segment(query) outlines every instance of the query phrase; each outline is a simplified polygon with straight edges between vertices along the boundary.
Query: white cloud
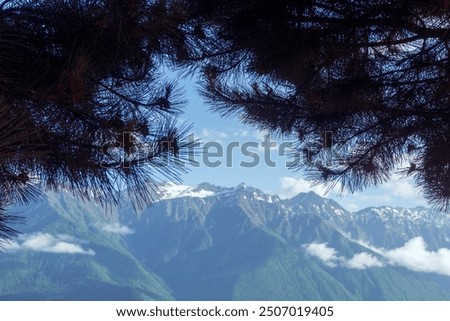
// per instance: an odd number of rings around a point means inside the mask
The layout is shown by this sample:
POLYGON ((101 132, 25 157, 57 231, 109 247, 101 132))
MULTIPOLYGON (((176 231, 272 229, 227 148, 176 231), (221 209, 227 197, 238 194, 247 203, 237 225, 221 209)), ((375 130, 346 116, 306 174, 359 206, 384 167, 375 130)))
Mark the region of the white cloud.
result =
POLYGON ((230 136, 225 132, 223 131, 218 131, 213 129, 205 128, 203 128, 201 133, 202 137, 201 136, 202 142, 204 139, 204 142, 209 141, 224 142, 222 141, 230 136))
MULTIPOLYGON (((345 191, 341 192, 341 185, 338 184, 328 192, 326 187, 320 185, 312 186, 311 182, 304 179, 285 176, 279 179, 279 195, 286 198, 293 197, 299 193, 313 191, 321 196, 325 196, 328 194, 333 194, 332 196, 344 197, 348 200, 352 199, 357 200, 357 199, 368 202, 385 204, 399 198, 403 200, 414 200, 415 202, 422 201, 423 199, 418 190, 410 180, 405 180, 395 176, 390 180, 377 189, 372 189, 362 192, 349 193, 345 191)), ((359 205, 354 202, 352 202, 353 207, 360 207, 359 205)))
POLYGON ((6 241, 2 243, 1 242, 2 249, 6 251, 7 252, 12 252, 17 250, 20 249, 20 245, 16 242, 14 241, 6 241))
POLYGON ((361 252, 361 253, 356 254, 350 259, 344 262, 344 265, 349 268, 358 269, 364 269, 372 267, 382 267, 383 263, 377 258, 371 254, 365 252, 361 252))
POLYGON ((244 138, 248 136, 249 135, 249 131, 247 130, 236 130, 233 132, 233 136, 236 137, 244 138))
POLYGON ((427 202, 421 194, 418 188, 415 186, 413 181, 409 178, 404 179, 398 175, 394 175, 391 179, 377 188, 370 188, 361 192, 345 195, 345 201, 358 204, 360 208, 371 206, 385 206, 385 205, 406 207, 427 206, 427 202))
POLYGON ((450 249, 445 248, 441 248, 436 251, 429 251, 423 237, 416 237, 407 242, 404 246, 391 250, 379 250, 389 261, 393 265, 402 266, 414 271, 421 272, 432 272, 450 276, 450 249))
POLYGON ((277 188, 275 192, 282 198, 290 198, 300 193, 312 191, 323 197, 327 197, 332 198, 344 205, 350 210, 354 211, 371 206, 397 206, 410 208, 418 206, 428 206, 427 202, 416 186, 411 178, 403 178, 395 173, 389 181, 377 187, 368 188, 360 192, 351 193, 345 190, 341 191, 342 184, 337 183, 330 191, 322 185, 311 186, 311 183, 303 178, 298 178, 287 176, 279 178, 277 188))
POLYGON ((333 248, 328 247, 326 243, 314 243, 314 242, 304 246, 306 250, 307 254, 316 257, 322 261, 325 265, 332 267, 336 267, 340 260, 340 259, 337 255, 337 251, 333 248))
POLYGON ((49 246, 46 250, 50 252, 56 253, 60 253, 81 254, 87 254, 91 255, 95 254, 93 250, 89 249, 88 250, 84 250, 81 246, 76 244, 65 242, 56 242, 56 243, 49 246))
POLYGON ((400 266, 416 272, 435 273, 450 276, 450 249, 445 248, 441 248, 436 251, 428 251, 426 243, 422 237, 417 237, 410 240, 400 247, 393 249, 384 249, 376 248, 362 242, 357 242, 378 254, 379 258, 370 253, 364 252, 356 254, 350 259, 338 255, 338 251, 334 248, 328 247, 327 243, 313 243, 304 245, 307 254, 316 257, 326 265, 332 267, 345 267, 353 269, 365 269, 373 267, 394 266, 400 266))
POLYGON ((280 184, 277 195, 278 194, 281 198, 289 198, 293 197, 302 192, 307 192, 311 191, 311 187, 310 183, 302 179, 297 179, 290 177, 288 177, 284 176, 286 177, 281 177, 279 180, 280 184))
MULTIPOLYGON (((310 182, 305 180, 301 178, 297 179, 292 177, 285 176, 280 178, 279 179, 279 185, 277 193, 281 198, 290 198, 295 196, 301 193, 306 193, 312 191, 319 195, 323 197, 327 195, 327 189, 322 186, 312 186, 310 182)), ((338 189, 337 185, 334 190, 338 189)))
POLYGON ((394 175, 391 180, 382 185, 382 187, 387 193, 403 199, 412 199, 417 200, 418 198, 422 200, 419 190, 414 184, 411 179, 402 178, 398 175, 394 175))
POLYGON ((376 193, 376 192, 369 194, 370 193, 365 193, 359 192, 361 193, 356 193, 351 196, 356 197, 364 201, 369 204, 377 204, 381 205, 383 204, 387 204, 393 200, 391 196, 393 194, 383 193, 376 193))
POLYGON ((63 234, 55 236, 47 233, 35 233, 31 234, 25 234, 18 238, 18 242, 12 242, 4 248, 8 251, 30 250, 32 251, 54 253, 79 254, 93 255, 96 253, 91 249, 84 249, 75 238, 63 234))
POLYGON ((208 138, 209 135, 210 137, 210 132, 207 128, 203 128, 202 132, 202 136, 206 138, 208 138))
POLYGON ((135 232, 133 230, 126 226, 116 222, 117 223, 107 224, 101 227, 102 230, 106 232, 111 233, 123 235, 127 235, 132 234, 135 232))
POLYGON ((252 132, 252 136, 256 139, 258 143, 264 142, 267 135, 271 135, 266 131, 257 129, 253 131, 252 132))
POLYGON ((361 208, 360 207, 358 204, 354 203, 343 203, 343 206, 347 209, 353 212, 357 211, 361 208))
POLYGON ((307 254, 316 257, 326 265, 330 267, 346 267, 352 269, 365 269, 373 267, 382 267, 383 263, 377 258, 373 255, 369 253, 363 252, 354 255, 352 258, 348 259, 342 256, 338 256, 338 253, 336 249, 328 247, 327 243, 317 243, 313 242, 312 244, 304 245, 307 254))

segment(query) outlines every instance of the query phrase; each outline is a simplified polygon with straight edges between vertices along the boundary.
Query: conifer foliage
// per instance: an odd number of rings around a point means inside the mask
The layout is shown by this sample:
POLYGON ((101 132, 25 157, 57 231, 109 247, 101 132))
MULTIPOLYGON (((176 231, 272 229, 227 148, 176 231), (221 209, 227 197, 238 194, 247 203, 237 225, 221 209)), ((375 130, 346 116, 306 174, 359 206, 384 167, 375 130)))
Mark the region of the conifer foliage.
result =
MULTIPOLYGON (((174 119, 182 102, 175 83, 165 83, 158 72, 162 65, 173 64, 186 73, 197 72, 201 75, 202 92, 214 109, 225 115, 236 115, 244 122, 277 134, 295 136, 306 157, 294 165, 294 169, 308 169, 311 180, 355 191, 385 182, 402 163, 404 175, 413 177, 428 199, 441 209, 448 209, 450 197, 450 43, 450 2, 442 0, 338 0, 248 0, 97 0, 0 0, 0 190, 1 208, 12 202, 26 202, 38 196, 40 188, 67 189, 82 198, 94 199, 104 205, 120 202, 120 189, 126 185, 136 206, 151 203, 155 195, 154 179, 160 174, 175 179, 184 168, 179 156, 185 147, 182 138, 186 128, 180 128, 174 119), (176 160, 166 167, 168 158, 176 160)), ((4 223, 15 218, 0 210, 0 238, 12 234, 4 223)))
POLYGON ((186 0, 172 2, 173 7, 184 7, 189 15, 185 27, 188 32, 184 59, 180 60, 181 65, 199 68, 203 74, 203 93, 214 109, 225 115, 236 115, 245 122, 278 134, 292 135, 298 139, 298 151, 305 150, 306 158, 295 164, 294 169, 307 169, 311 180, 331 185, 339 183, 343 189, 354 191, 385 182, 396 170, 413 177, 427 198, 439 208, 448 209, 450 197, 450 1, 383 0, 367 1, 342 0, 338 1, 317 0, 243 1, 186 0))
MULTIPOLYGON (((180 106, 180 94, 173 83, 164 83, 158 72, 162 57, 171 51, 170 39, 176 39, 177 23, 169 20, 163 7, 140 0, 120 1, 76 1, 47 0, 37 1, 1 1, 0 11, 0 198, 2 205, 0 212, 0 239, 13 235, 14 231, 5 225, 16 217, 5 214, 4 206, 16 202, 25 203, 38 197, 41 189, 65 189, 84 199, 92 199, 103 205, 118 203, 122 198, 120 191, 126 187, 135 206, 142 206, 150 203, 156 197, 155 180, 159 177, 177 178, 177 173, 185 169, 179 163, 169 161, 174 152, 160 147, 168 144, 167 139, 180 140, 186 128, 178 126, 175 118, 180 106)), ((184 144, 177 144, 182 149, 184 144)))

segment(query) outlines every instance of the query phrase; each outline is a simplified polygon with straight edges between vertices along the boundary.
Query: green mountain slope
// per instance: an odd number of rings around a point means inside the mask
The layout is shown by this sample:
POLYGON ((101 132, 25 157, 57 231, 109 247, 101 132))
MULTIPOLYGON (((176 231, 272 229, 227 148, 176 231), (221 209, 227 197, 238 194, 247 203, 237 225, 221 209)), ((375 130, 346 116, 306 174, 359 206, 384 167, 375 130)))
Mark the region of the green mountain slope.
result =
POLYGON ((355 241, 351 236, 366 236, 379 242, 385 247, 399 244, 399 240, 414 237, 419 230, 425 235, 433 234, 434 248, 440 248, 447 232, 444 218, 440 218, 440 230, 432 222, 432 218, 424 209, 419 212, 381 209, 352 214, 334 202, 311 193, 301 194, 290 200, 281 200, 242 184, 234 189, 202 184, 194 190, 184 190, 185 195, 176 195, 161 201, 138 214, 128 208, 101 209, 93 204, 80 202, 66 193, 49 193, 44 200, 26 208, 17 208, 27 219, 26 225, 19 227, 24 234, 0 254, 0 300, 353 300, 450 300, 450 277, 433 273, 418 273, 405 268, 387 263, 381 254, 355 241), (362 257, 380 263, 370 266, 360 265, 365 261, 348 262, 362 253, 362 257), (389 235, 399 235, 392 244, 382 234, 390 225, 389 235), (416 213, 413 221, 401 213, 416 213), (375 222, 372 229, 364 224, 375 222), (316 251, 311 252, 311 244, 316 251))
POLYGON ((19 248, 0 255, 0 299, 23 300, 169 300, 173 298, 162 280, 135 258, 126 247, 123 236, 103 231, 101 227, 115 219, 113 213, 106 213, 94 205, 81 203, 66 194, 55 194, 51 193, 46 200, 31 208, 22 209, 22 213, 27 219, 27 223, 22 230, 29 239, 23 240, 19 248), (76 248, 84 248, 86 253, 65 253, 65 248, 69 252, 76 248))

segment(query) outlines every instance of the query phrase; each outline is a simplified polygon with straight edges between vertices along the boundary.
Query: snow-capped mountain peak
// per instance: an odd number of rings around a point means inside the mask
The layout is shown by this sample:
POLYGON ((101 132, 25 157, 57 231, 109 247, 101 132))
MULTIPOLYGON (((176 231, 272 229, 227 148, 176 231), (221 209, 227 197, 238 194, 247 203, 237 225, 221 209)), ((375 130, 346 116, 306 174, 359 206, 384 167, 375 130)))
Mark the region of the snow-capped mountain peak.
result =
POLYGON ((202 183, 198 185, 190 185, 176 184, 171 182, 167 182, 159 186, 160 200, 165 200, 185 197, 202 198, 218 196, 223 196, 240 195, 247 199, 253 199, 269 203, 280 201, 279 197, 275 195, 273 196, 265 193, 258 189, 247 186, 244 182, 234 187, 222 187, 207 183, 202 183))
POLYGON ((215 192, 206 188, 203 188, 202 184, 196 186, 177 184, 168 182, 159 186, 160 193, 161 197, 161 200, 165 200, 184 197, 192 197, 203 198, 215 195, 215 192))

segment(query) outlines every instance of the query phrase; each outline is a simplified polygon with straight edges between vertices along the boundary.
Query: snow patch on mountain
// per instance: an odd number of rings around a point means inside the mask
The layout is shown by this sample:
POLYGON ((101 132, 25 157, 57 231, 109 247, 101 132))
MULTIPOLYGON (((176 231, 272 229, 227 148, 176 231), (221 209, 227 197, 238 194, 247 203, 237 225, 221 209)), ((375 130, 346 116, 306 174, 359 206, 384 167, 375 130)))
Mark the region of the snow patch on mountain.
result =
POLYGON ((242 194, 244 199, 251 199, 261 201, 268 203, 272 203, 280 201, 280 197, 266 194, 254 188, 248 186, 242 183, 235 187, 230 188, 217 186, 207 183, 202 183, 198 185, 185 185, 172 183, 168 182, 161 185, 159 187, 161 197, 160 200, 166 200, 185 197, 200 198, 204 198, 223 195, 223 196, 240 195, 242 194))
POLYGON ((203 198, 213 196, 217 193, 213 191, 203 189, 199 189, 198 186, 183 185, 171 183, 167 183, 159 187, 161 194, 161 200, 165 200, 184 197, 190 197, 203 198))

